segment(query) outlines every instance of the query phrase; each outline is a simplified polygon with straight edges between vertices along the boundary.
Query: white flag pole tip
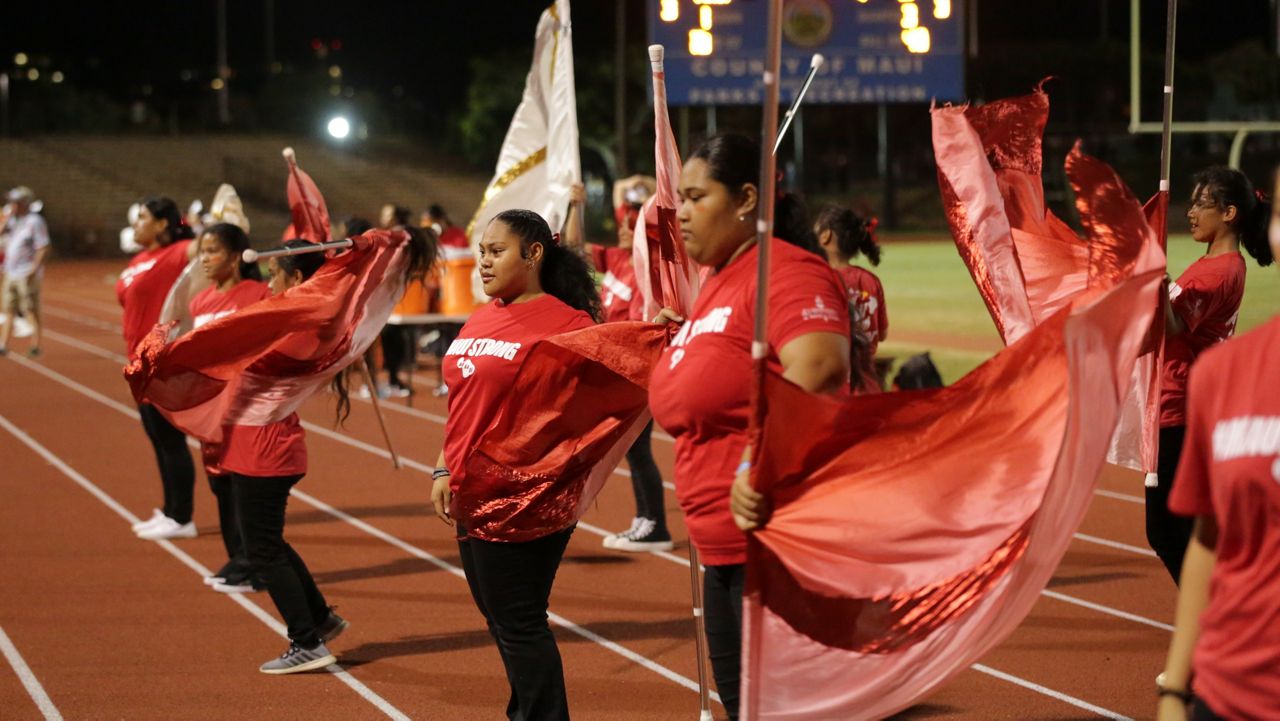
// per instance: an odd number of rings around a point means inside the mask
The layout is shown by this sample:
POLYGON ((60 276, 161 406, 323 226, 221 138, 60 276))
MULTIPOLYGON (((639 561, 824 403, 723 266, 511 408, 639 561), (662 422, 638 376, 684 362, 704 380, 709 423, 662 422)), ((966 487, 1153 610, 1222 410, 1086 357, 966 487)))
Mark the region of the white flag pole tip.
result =
POLYGON ((825 59, 823 55, 819 53, 815 53, 811 60, 811 68, 818 69, 825 63, 825 59))
POLYGON ((648 51, 651 63, 651 68, 653 72, 663 72, 664 68, 664 60, 665 50, 663 45, 659 44, 655 44, 648 47, 648 51))
POLYGON ((285 147, 282 152, 283 157, 286 161, 291 163, 296 162, 295 150, 291 147, 285 147))
POLYGON ((242 258, 243 262, 250 263, 258 262, 258 251, 251 249, 247 249, 242 252, 242 258))

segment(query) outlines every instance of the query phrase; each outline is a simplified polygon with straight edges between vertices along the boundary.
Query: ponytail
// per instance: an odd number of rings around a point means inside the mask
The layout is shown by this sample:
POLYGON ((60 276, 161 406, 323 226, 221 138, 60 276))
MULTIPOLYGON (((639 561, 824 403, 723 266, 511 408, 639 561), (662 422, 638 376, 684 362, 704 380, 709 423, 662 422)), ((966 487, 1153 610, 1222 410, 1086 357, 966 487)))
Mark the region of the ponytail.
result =
POLYGON ((193 229, 185 223, 181 211, 172 199, 162 196, 148 198, 143 204, 155 219, 167 221, 167 228, 158 240, 158 244, 163 247, 180 240, 195 238, 193 229))
POLYGON ((435 265, 438 255, 438 239, 434 230, 411 225, 406 225, 401 227, 409 236, 409 264, 405 272, 404 280, 407 285, 411 281, 423 279, 428 271, 435 265))
POLYGON ((816 224, 819 234, 827 229, 834 233, 838 250, 844 256, 851 259, 862 253, 873 266, 878 266, 881 259, 881 249, 874 236, 875 219, 865 220, 849 209, 829 205, 819 214, 816 224))
POLYGON ((553 235, 545 220, 534 211, 516 209, 505 211, 497 215, 493 220, 503 222, 509 230, 521 239, 521 256, 527 258, 530 246, 535 242, 543 246, 543 259, 539 274, 539 280, 543 290, 573 308, 585 312, 599 323, 602 316, 600 301, 592 272, 582 257, 562 246, 558 235, 553 235))
POLYGON ((1260 192, 1256 192, 1248 178, 1241 171, 1221 166, 1212 166, 1194 174, 1193 181, 1199 193, 1211 199, 1221 211, 1232 206, 1237 208, 1236 218, 1231 224, 1241 247, 1263 267, 1270 265, 1274 260, 1268 237, 1268 229, 1271 213, 1271 202, 1260 192))

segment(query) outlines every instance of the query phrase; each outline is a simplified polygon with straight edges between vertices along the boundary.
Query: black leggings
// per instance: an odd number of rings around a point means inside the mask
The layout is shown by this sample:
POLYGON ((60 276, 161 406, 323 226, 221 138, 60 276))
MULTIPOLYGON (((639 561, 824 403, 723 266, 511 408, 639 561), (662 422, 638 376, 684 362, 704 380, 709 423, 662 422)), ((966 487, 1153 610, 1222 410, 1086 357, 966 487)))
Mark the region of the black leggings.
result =
POLYGON ((1197 697, 1192 703, 1189 714, 1189 721, 1227 721, 1226 718, 1218 714, 1201 699, 1197 697))
POLYGON ((309 649, 320 644, 317 627, 327 619, 329 608, 304 562, 283 536, 287 503, 290 489, 301 479, 301 475, 274 477, 254 477, 231 473, 230 480, 234 511, 247 557, 254 576, 265 583, 268 593, 286 625, 288 637, 298 646, 309 649))
POLYGON ((636 503, 636 516, 653 520, 656 524, 655 531, 656 535, 667 535, 664 490, 661 474, 654 460, 651 447, 651 435, 654 425, 652 419, 645 427, 627 452, 626 457, 631 475, 631 480, 636 503))
POLYGON ((1178 467, 1185 434, 1185 425, 1159 429, 1159 454, 1157 470, 1158 486, 1146 488, 1146 532, 1149 544, 1156 553, 1174 580, 1175 584, 1179 583, 1183 560, 1193 531, 1194 519, 1173 514, 1168 507, 1168 499, 1178 467))
POLYGON ((463 567, 473 598, 497 644, 511 689, 506 715, 512 721, 565 721, 569 718, 562 663, 555 638, 548 623, 549 598, 557 570, 573 531, 573 527, 533 541, 513 543, 492 542, 473 538, 459 539, 459 547, 463 567))
POLYGON ((235 582, 250 576, 250 568, 235 511, 231 477, 227 475, 208 475, 208 482, 217 502, 221 536, 228 556, 228 562, 214 574, 235 582))
POLYGON ((383 363, 389 377, 389 382, 392 386, 401 387, 406 387, 399 374, 410 358, 416 357, 410 354, 411 340, 408 329, 397 325, 385 325, 381 332, 381 341, 383 353, 383 363))
POLYGON ((144 429, 152 445, 161 476, 164 497, 163 514, 183 525, 192 521, 195 474, 194 464, 183 433, 172 425, 163 415, 150 404, 140 404, 139 412, 144 429))
POLYGON ((742 563, 732 565, 706 566, 704 577, 704 616, 708 649, 713 675, 720 698, 728 713, 730 721, 738 719, 740 678, 742 611, 745 576, 745 567, 742 563))

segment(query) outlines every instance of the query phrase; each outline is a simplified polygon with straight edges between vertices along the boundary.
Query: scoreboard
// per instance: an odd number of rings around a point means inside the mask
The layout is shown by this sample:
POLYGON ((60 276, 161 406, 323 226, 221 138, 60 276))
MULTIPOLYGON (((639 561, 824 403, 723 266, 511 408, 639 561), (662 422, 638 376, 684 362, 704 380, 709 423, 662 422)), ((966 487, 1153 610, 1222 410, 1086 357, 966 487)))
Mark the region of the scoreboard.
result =
MULTIPOLYGON (((801 86, 814 53, 821 53, 826 61, 810 89, 805 102, 834 104, 923 102, 964 99, 964 8, 965 0, 784 0, 783 13, 780 96, 788 103, 801 86)), ((762 102, 768 0, 648 0, 649 42, 664 44, 668 102, 672 105, 719 105, 752 104, 762 102)))

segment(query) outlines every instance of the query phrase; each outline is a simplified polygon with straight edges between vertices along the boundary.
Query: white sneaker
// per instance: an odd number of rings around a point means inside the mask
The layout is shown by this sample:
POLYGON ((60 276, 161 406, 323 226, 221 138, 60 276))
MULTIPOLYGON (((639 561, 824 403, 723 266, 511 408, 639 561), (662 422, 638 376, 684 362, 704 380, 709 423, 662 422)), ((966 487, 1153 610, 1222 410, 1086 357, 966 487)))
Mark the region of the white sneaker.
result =
POLYGON ((193 522, 182 524, 168 517, 164 517, 153 526, 138 532, 138 537, 144 540, 161 540, 187 538, 194 538, 199 534, 193 522))
POLYGON ((659 532, 656 521, 643 517, 633 529, 618 536, 611 548, 615 550, 635 552, 671 551, 675 547, 669 533, 663 531, 659 532))
POLYGON ((634 517, 629 528, 627 530, 607 536, 603 539, 602 544, 605 548, 614 549, 621 538, 635 531, 644 519, 640 517, 634 517))
POLYGON ((251 582, 247 581, 231 583, 223 581, 211 584, 213 590, 222 593, 232 594, 237 593, 254 593, 263 589, 255 587, 251 582))
POLYGON ((203 577, 203 583, 208 586, 215 586, 219 584, 225 583, 225 578, 220 576, 212 575, 203 577))
POLYGON ((146 529, 152 526, 165 516, 159 508, 153 509, 153 513, 150 518, 132 524, 131 529, 136 533, 146 529))

